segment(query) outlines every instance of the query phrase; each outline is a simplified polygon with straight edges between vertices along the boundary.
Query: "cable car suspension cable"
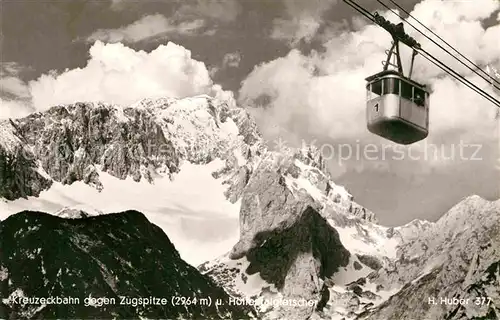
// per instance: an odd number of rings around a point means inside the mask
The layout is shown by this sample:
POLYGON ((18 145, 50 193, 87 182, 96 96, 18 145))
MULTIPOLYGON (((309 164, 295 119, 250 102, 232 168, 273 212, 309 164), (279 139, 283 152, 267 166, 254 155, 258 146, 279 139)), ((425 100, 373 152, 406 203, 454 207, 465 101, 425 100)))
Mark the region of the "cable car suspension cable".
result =
POLYGON ((452 69, 431 55, 426 51, 420 48, 420 54, 426 59, 438 67, 442 70, 451 75, 457 80, 489 101, 495 105, 500 108, 500 102, 490 95, 480 89, 476 86, 468 81, 462 76, 452 69))
MULTIPOLYGON (((416 18, 413 16, 401 6, 393 0, 389 0, 391 3, 395 5, 395 6, 422 26, 428 31, 435 36, 449 47, 456 53, 459 55, 472 65, 479 70, 485 75, 490 78, 490 80, 495 82, 499 85, 500 85, 500 81, 499 81, 492 76, 487 72, 485 71, 480 67, 457 50, 455 48, 429 28, 422 23, 416 18)), ((452 55, 454 57, 458 60, 459 59, 452 55)), ((409 22, 405 21, 409 24, 409 22)), ((419 31, 418 29, 415 30, 419 31)), ((449 52, 448 53, 451 55, 449 52)))
MULTIPOLYGON (((420 53, 423 53, 432 58, 432 60, 422 55, 428 60, 437 66, 457 80, 464 84, 471 89, 489 101, 493 103, 500 108, 500 101, 499 101, 484 91, 456 72, 438 59, 433 56, 429 53, 421 48, 420 44, 415 41, 416 40, 410 38, 411 42, 403 40, 407 40, 402 38, 397 40, 399 40, 415 50, 420 51, 420 53), (440 65, 436 64, 433 60, 437 61, 440 65)), ((387 30, 394 37, 393 31, 388 26, 380 24, 379 19, 386 20, 378 15, 377 17, 358 4, 352 0, 342 0, 371 21, 387 30)), ((391 9, 382 3, 385 6, 395 14, 399 16, 403 21, 408 22, 391 9)), ((414 28, 418 31, 417 27, 411 26, 414 28)))
MULTIPOLYGON (((421 31, 407 20, 405 19, 399 14, 380 0, 376 0, 381 4, 387 9, 396 15, 403 21, 405 22, 436 45, 451 56, 461 63, 488 83, 492 85, 495 89, 500 90, 500 86, 494 85, 496 84, 491 83, 490 79, 485 78, 482 74, 478 73, 475 69, 465 63, 454 55, 448 50, 427 35, 421 31)), ((458 52, 462 57, 463 55, 433 32, 431 32, 435 35, 442 41, 452 48, 456 52, 458 52)), ((480 68, 472 62, 466 58, 470 62, 477 68, 482 71, 486 72, 480 68)), ((494 78, 487 74, 487 76, 497 82, 494 78)), ((412 17, 414 19, 421 24, 417 19, 412 17)), ((388 0, 394 3, 396 3, 392 0, 388 0)), ((429 30, 425 25, 424 27, 429 30)))
POLYGON ((357 11, 370 20, 376 24, 378 24, 377 23, 373 15, 367 10, 352 0, 342 0, 352 7, 357 11))
MULTIPOLYGON (((457 80, 465 84, 464 81, 468 83, 467 87, 468 87, 488 100, 493 103, 498 107, 500 107, 500 101, 483 90, 471 82, 438 59, 420 47, 421 48, 412 48, 420 53, 424 52, 430 57, 441 65, 445 67, 445 69, 438 65, 432 61, 433 63, 444 71, 453 76, 457 80)), ((407 23, 430 40, 435 44, 448 53, 454 57, 460 62, 477 74, 489 83, 491 83, 481 75, 477 73, 474 69, 469 66, 465 64, 460 60, 454 56, 447 50, 424 34, 400 15, 392 9, 379 0, 376 0, 383 5, 389 10, 396 15, 402 20, 407 23)), ((500 90, 500 87, 493 85, 496 89, 500 90)))

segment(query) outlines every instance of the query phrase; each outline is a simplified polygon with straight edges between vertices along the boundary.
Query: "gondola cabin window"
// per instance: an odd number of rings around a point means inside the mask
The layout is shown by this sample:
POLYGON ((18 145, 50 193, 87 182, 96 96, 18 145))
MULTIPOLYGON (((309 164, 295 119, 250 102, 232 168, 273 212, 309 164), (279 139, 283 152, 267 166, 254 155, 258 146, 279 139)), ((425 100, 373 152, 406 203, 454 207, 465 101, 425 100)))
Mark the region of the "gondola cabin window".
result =
POLYGON ((383 94, 395 94, 399 95, 400 89, 400 80, 395 78, 385 78, 383 81, 383 94))
POLYGON ((409 101, 412 101, 413 99, 412 94, 413 96, 413 86, 408 83, 404 81, 401 81, 401 97, 409 101))
POLYGON ((419 106, 425 107, 425 92, 422 90, 416 87, 414 87, 413 90, 413 102, 419 106))
MULTIPOLYGON (((394 94, 399 95, 401 91, 401 83, 403 82, 396 78, 385 78, 374 82, 367 85, 367 99, 368 101, 387 94, 394 94)), ((410 101, 412 95, 411 86, 410 85, 408 97, 410 101)))
POLYGON ((410 84, 404 81, 400 81, 401 85, 401 97, 416 104, 417 105, 423 107, 425 107, 425 92, 421 89, 410 84))
POLYGON ((383 84, 382 80, 380 80, 375 82, 374 82, 367 85, 367 100, 371 100, 381 96, 383 91, 383 84))

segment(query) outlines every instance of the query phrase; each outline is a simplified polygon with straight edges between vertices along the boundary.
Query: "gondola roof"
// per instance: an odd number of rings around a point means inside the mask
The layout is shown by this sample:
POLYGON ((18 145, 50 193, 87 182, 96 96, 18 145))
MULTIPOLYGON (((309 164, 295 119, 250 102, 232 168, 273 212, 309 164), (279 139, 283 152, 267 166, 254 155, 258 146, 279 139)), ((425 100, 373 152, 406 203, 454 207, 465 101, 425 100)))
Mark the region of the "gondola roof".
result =
POLYGON ((383 78, 388 75, 394 75, 412 85, 416 87, 418 87, 426 91, 427 91, 427 89, 426 85, 421 84, 417 82, 406 77, 397 71, 395 70, 385 70, 364 79, 368 82, 370 82, 378 78, 383 78))

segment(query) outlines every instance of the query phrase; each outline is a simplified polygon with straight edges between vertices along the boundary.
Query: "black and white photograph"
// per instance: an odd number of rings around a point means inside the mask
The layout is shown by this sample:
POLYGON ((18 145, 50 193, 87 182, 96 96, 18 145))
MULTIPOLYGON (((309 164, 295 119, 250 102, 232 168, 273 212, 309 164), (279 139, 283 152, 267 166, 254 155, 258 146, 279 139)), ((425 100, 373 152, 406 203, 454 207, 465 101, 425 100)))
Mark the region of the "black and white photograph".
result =
POLYGON ((500 0, 0 0, 0 320, 96 319, 157 320, 261 319, 266 320, 500 320, 500 0))

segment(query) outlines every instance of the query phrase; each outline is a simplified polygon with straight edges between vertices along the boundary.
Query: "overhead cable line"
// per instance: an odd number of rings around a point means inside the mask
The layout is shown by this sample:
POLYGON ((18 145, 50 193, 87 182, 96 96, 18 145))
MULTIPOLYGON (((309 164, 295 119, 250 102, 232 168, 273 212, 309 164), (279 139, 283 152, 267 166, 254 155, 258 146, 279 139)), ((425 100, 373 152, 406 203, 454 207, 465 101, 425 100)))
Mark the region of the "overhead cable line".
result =
POLYGON ((468 81, 462 76, 452 69, 434 57, 426 51, 422 49, 416 49, 424 58, 438 67, 442 70, 451 75, 457 80, 489 101, 495 105, 500 108, 500 102, 490 95, 480 89, 476 86, 468 81), (482 91, 484 95, 481 93, 482 91))
MULTIPOLYGON (((472 83, 464 77, 455 71, 426 51, 421 48, 420 45, 410 46, 411 48, 427 55, 425 58, 434 64, 457 80, 464 84, 472 90, 480 95, 500 108, 500 101, 499 101, 472 83)), ((364 16, 376 24, 380 25, 374 15, 358 4, 352 0, 343 0, 345 2, 359 12, 364 16)), ((398 16, 405 22, 411 25, 415 29, 421 33, 428 38, 425 34, 422 33, 419 29, 412 25, 392 9, 379 0, 376 0, 398 16)), ((434 41, 429 38, 433 42, 444 50, 448 51, 434 41)))
MULTIPOLYGON (((413 16, 401 6, 393 0, 389 0, 391 3, 395 5, 395 6, 422 26, 428 31, 435 36, 449 47, 456 53, 459 55, 472 65, 483 73, 493 81, 500 85, 500 81, 499 81, 493 77, 487 72, 473 62, 464 55, 457 50, 455 48, 429 28, 422 23, 416 18, 413 16)), ((458 60, 455 56, 451 55, 454 57, 458 60)))
MULTIPOLYGON (((452 69, 435 57, 428 52, 421 48, 412 48, 418 51, 424 52, 434 60, 437 61, 441 66, 434 64, 451 75, 456 79, 463 83, 465 81, 471 85, 466 85, 470 88, 473 87, 477 90, 472 89, 475 91, 500 108, 500 101, 483 90, 452 69), (449 71, 447 71, 440 67, 443 66, 449 71), (460 79, 456 78, 459 77, 460 79), (477 92, 480 91, 481 93, 477 92)), ((477 73, 474 69, 464 63, 453 55, 446 49, 423 33, 420 30, 410 23, 399 14, 380 0, 376 0, 381 4, 397 16, 403 21, 407 23, 416 30, 453 57, 463 64, 472 71, 478 75, 489 83, 491 83, 481 75, 477 73)), ((493 85, 496 89, 500 90, 500 87, 493 85)))
POLYGON ((364 16, 370 20, 375 23, 377 23, 374 17, 369 11, 365 9, 361 6, 352 0, 344 0, 344 1, 364 16))
MULTIPOLYGON (((388 6, 380 0, 376 0, 381 4, 387 9, 396 15, 403 21, 405 22, 413 28, 432 42, 440 48, 465 66, 474 73, 493 86, 495 89, 500 90, 500 86, 497 86, 490 81, 490 80, 486 78, 481 74, 479 74, 476 70, 459 59, 448 50, 427 35, 425 34, 394 10, 388 6)), ((459 52, 457 50, 447 43, 454 51, 459 52)), ((442 41, 444 42, 439 36, 433 33, 442 41)), ((481 69, 479 67, 474 64, 475 67, 481 69)), ((463 56, 460 52, 459 55, 463 56)), ((390 1, 394 3, 394 1, 390 0, 390 1)), ((417 19, 417 22, 421 23, 417 19)), ((490 77, 490 75, 487 76, 490 77)))

